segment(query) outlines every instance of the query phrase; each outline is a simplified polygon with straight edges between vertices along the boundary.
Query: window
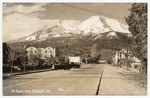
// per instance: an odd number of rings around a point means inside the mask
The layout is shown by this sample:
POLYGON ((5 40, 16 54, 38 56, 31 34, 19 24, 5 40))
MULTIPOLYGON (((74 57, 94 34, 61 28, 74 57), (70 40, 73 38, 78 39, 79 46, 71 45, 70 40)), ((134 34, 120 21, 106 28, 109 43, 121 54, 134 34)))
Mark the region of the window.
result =
POLYGON ((36 51, 35 52, 36 54, 36 51))
POLYGON ((47 53, 47 50, 45 50, 45 53, 47 53))

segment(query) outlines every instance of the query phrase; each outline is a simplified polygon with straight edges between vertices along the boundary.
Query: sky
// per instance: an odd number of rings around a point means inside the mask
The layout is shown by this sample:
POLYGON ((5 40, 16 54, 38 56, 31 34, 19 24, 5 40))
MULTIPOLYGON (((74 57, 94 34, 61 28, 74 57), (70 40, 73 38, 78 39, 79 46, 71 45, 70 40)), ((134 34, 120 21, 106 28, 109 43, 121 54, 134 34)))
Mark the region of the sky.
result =
POLYGON ((130 13, 128 9, 131 7, 132 3, 3 3, 3 22, 2 26, 3 30, 3 42, 10 41, 8 40, 13 40, 27 36, 42 28, 49 22, 53 19, 68 20, 77 20, 81 22, 87 19, 92 16, 102 15, 108 17, 116 19, 125 24, 125 17, 127 17, 130 13))

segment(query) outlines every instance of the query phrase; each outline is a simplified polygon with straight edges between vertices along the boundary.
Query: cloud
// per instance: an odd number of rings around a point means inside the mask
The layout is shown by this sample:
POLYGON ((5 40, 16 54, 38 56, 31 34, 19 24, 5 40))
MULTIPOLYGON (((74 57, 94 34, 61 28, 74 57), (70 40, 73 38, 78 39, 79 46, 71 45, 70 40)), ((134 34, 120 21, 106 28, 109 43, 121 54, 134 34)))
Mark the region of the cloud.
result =
POLYGON ((43 23, 41 19, 31 15, 25 15, 18 13, 14 13, 9 15, 8 15, 4 17, 3 22, 3 41, 7 41, 12 40, 23 37, 29 35, 38 30, 42 28, 44 27, 42 26, 46 26, 45 25, 44 21, 43 23))
POLYGON ((9 14, 14 12, 15 13, 29 14, 36 12, 43 11, 47 10, 43 7, 47 4, 40 3, 38 4, 34 4, 31 6, 28 5, 27 7, 25 4, 15 4, 11 6, 7 6, 10 4, 3 4, 3 13, 5 14, 9 14))
POLYGON ((40 29, 47 24, 41 19, 37 17, 40 15, 41 14, 40 11, 44 11, 47 10, 43 7, 47 4, 42 3, 30 4, 25 3, 20 4, 14 3, 4 3, 3 6, 3 41, 7 41, 16 39, 21 38, 27 36, 40 29))

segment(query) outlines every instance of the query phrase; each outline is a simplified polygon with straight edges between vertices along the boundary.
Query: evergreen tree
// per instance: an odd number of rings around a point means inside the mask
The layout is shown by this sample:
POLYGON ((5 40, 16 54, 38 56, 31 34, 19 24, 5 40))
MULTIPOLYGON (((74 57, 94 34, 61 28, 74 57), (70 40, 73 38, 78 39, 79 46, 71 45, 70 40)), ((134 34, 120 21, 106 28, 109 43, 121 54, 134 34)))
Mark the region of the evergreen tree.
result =
POLYGON ((142 63, 142 68, 141 72, 142 72, 146 73, 147 71, 147 3, 134 3, 130 9, 130 13, 131 12, 129 16, 126 19, 127 24, 128 22, 130 32, 133 34, 134 39, 136 46, 133 50, 136 50, 137 53, 135 55, 139 58, 141 59, 142 63))

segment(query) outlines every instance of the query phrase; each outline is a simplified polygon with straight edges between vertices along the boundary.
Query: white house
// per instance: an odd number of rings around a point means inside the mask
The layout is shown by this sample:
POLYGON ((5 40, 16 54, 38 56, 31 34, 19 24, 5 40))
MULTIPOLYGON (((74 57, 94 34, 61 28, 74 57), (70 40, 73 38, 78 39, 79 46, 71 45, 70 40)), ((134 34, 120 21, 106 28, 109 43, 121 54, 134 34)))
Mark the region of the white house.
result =
POLYGON ((119 59, 120 59, 120 56, 118 51, 117 50, 114 58, 113 61, 116 65, 117 64, 119 59))
POLYGON ((56 53, 56 52, 55 48, 50 47, 44 48, 46 49, 42 48, 36 48, 32 46, 30 47, 29 47, 26 49, 28 58, 29 61, 31 59, 31 55, 37 56, 38 57, 42 59, 44 59, 48 57, 55 57, 56 53))
POLYGON ((45 57, 55 57, 55 48, 50 47, 46 47, 48 48, 45 48, 45 57))
POLYGON ((130 58, 130 54, 131 55, 129 50, 127 55, 127 51, 125 49, 121 49, 123 50, 117 51, 116 52, 115 56, 113 60, 115 64, 119 64, 118 63, 120 59, 124 59, 127 57, 125 56, 129 56, 127 58, 130 58))
POLYGON ((29 60, 32 58, 30 57, 37 54, 37 49, 35 47, 31 46, 32 47, 28 47, 26 50, 27 52, 28 60, 29 60))
POLYGON ((139 70, 139 69, 141 66, 141 60, 140 60, 134 56, 134 57, 130 59, 132 60, 131 67, 139 70))
POLYGON ((127 52, 125 49, 121 49, 123 50, 119 51, 119 54, 121 59, 126 58, 125 55, 127 52))
POLYGON ((37 56, 41 59, 45 59, 45 49, 43 48, 38 48, 37 51, 37 56))

